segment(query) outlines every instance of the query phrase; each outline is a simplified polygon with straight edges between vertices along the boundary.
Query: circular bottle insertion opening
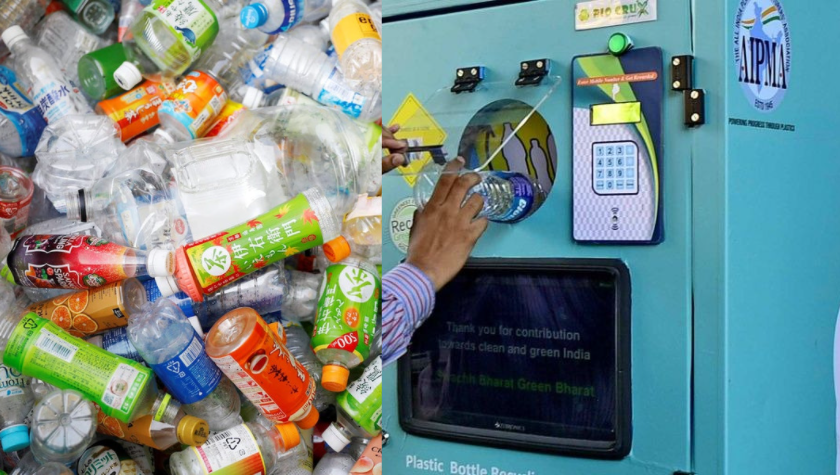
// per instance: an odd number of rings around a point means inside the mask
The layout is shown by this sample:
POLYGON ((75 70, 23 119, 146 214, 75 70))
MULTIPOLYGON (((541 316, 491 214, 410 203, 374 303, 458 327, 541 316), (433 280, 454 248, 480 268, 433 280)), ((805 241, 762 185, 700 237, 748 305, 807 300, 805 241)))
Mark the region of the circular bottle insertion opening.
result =
POLYGON ((539 184, 546 197, 553 186, 556 177, 557 163, 557 150, 554 136, 547 122, 539 112, 533 110, 533 106, 519 100, 505 99, 493 102, 480 109, 469 122, 462 135, 459 145, 459 155, 466 159, 466 168, 477 169, 487 163, 481 170, 517 172, 530 177, 539 184))

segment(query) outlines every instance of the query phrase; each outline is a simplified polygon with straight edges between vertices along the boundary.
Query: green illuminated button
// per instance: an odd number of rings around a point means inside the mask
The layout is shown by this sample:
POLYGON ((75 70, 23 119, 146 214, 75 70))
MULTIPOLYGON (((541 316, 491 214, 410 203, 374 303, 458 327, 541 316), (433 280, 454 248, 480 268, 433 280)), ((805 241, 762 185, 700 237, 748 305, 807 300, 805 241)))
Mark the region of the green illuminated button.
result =
POLYGON ((630 37, 623 33, 615 33, 610 37, 609 41, 608 46, 610 53, 616 56, 622 55, 633 47, 633 42, 630 37))

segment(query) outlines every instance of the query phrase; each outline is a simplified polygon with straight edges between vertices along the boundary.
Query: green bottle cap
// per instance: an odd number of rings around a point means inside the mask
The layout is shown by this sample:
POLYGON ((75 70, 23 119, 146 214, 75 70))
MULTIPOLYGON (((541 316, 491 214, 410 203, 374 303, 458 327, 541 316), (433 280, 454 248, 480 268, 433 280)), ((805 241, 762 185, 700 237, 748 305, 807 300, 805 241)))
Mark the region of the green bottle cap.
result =
POLYGON ((610 53, 616 56, 622 55, 628 51, 633 47, 633 42, 631 38, 627 35, 623 33, 614 33, 610 38, 608 44, 608 48, 610 53))
POLYGON ((114 71, 127 60, 122 43, 115 43, 111 45, 84 55, 78 62, 78 74, 81 90, 90 98, 97 101, 103 100, 124 92, 114 79, 114 71))

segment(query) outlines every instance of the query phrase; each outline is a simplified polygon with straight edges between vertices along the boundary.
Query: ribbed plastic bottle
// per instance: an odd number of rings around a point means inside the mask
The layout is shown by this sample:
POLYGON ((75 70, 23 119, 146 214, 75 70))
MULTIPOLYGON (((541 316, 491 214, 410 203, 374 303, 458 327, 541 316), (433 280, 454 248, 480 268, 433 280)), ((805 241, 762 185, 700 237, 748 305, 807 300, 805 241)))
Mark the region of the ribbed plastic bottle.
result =
POLYGON ((318 15, 320 10, 324 14, 329 11, 331 4, 330 0, 252 0, 249 5, 241 10, 240 19, 245 28, 258 29, 268 34, 274 34, 286 31, 297 25, 306 17, 311 18, 318 15))
POLYGON ((37 460, 43 463, 53 462, 65 464, 69 464, 78 459, 94 439, 97 423, 95 406, 80 393, 71 389, 53 391, 45 396, 35 407, 33 413, 31 440, 31 449, 37 460))
POLYGON ((347 80, 361 91, 373 91, 382 92, 382 43, 380 33, 373 20, 369 9, 365 3, 359 0, 337 0, 334 4, 329 16, 332 42, 339 57, 341 66, 347 80))

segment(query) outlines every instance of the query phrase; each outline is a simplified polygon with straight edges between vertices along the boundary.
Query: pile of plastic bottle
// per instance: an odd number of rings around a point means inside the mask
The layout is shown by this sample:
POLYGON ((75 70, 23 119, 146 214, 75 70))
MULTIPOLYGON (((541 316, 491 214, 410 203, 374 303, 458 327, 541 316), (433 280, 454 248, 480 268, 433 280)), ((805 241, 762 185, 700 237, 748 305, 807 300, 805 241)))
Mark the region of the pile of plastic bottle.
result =
POLYGON ((0 357, 0 474, 238 474, 315 475, 381 474, 381 187, 381 6, 355 0, 0 0, 0 357))

